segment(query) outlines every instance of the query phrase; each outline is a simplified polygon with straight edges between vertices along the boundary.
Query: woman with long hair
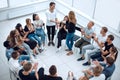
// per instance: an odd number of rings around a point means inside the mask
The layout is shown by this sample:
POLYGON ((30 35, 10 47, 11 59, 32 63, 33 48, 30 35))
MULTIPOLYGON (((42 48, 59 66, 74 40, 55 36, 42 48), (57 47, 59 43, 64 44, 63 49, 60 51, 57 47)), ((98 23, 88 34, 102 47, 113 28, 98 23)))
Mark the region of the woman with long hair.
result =
POLYGON ((66 28, 68 32, 67 33, 66 40, 66 44, 68 48, 66 51, 70 51, 66 54, 68 55, 72 55, 73 53, 72 49, 73 45, 73 39, 75 31, 75 27, 76 23, 75 13, 72 11, 70 11, 68 15, 69 19, 68 25, 66 25, 66 28))
POLYGON ((16 30, 12 30, 10 33, 10 34, 7 39, 7 42, 8 40, 11 47, 12 48, 15 50, 19 51, 21 55, 24 54, 25 55, 29 54, 29 52, 25 53, 27 52, 24 50, 29 48, 29 46, 24 44, 22 39, 19 35, 18 31, 16 30))
POLYGON ((65 16, 63 20, 60 22, 59 29, 57 36, 58 40, 57 45, 57 50, 56 53, 57 51, 58 53, 61 48, 61 43, 63 39, 66 39, 67 31, 66 30, 66 26, 68 22, 69 19, 68 16, 65 16))
POLYGON ((34 25, 31 23, 31 19, 27 18, 26 21, 26 25, 24 29, 25 32, 28 33, 27 38, 32 39, 30 40, 35 40, 38 44, 39 45, 39 49, 38 49, 40 53, 44 50, 40 49, 41 45, 41 41, 39 37, 39 35, 38 37, 35 33, 34 25))
POLYGON ((39 36, 40 38, 41 36, 41 46, 44 50, 45 42, 45 33, 43 28, 44 26, 43 20, 41 20, 38 14, 33 14, 33 22, 35 30, 35 34, 39 36))
POLYGON ((24 41, 25 43, 29 45, 30 49, 32 49, 33 53, 35 54, 39 53, 37 50, 38 46, 37 42, 33 40, 29 39, 26 37, 28 34, 29 33, 25 33, 24 29, 23 29, 21 24, 19 23, 18 23, 15 28, 17 29, 15 30, 17 30, 24 41))

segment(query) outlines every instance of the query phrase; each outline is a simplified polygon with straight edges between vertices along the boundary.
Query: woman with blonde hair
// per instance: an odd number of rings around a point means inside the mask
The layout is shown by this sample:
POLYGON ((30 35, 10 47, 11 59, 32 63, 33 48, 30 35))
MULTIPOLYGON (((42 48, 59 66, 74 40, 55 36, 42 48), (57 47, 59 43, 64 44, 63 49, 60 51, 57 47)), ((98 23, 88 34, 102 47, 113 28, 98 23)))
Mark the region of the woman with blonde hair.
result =
POLYGON ((34 40, 38 43, 39 47, 38 48, 40 49, 38 49, 40 53, 43 51, 40 47, 41 47, 41 41, 39 37, 40 36, 38 36, 34 33, 35 31, 34 26, 31 22, 31 19, 27 18, 26 20, 26 24, 24 30, 27 34, 28 32, 27 38, 32 39, 30 40, 34 40))
POLYGON ((31 19, 27 18, 26 21, 26 25, 24 29, 26 33, 27 32, 28 32, 28 36, 26 36, 30 39, 37 41, 39 46, 41 46, 41 41, 39 37, 34 33, 35 31, 34 26, 31 22, 31 19))
POLYGON ((65 50, 70 52, 67 53, 67 55, 72 55, 73 53, 72 48, 73 44, 73 40, 75 29, 76 22, 75 13, 72 11, 70 11, 68 15, 69 19, 68 25, 66 25, 66 28, 68 32, 67 33, 66 40, 66 44, 68 48, 68 49, 65 50))

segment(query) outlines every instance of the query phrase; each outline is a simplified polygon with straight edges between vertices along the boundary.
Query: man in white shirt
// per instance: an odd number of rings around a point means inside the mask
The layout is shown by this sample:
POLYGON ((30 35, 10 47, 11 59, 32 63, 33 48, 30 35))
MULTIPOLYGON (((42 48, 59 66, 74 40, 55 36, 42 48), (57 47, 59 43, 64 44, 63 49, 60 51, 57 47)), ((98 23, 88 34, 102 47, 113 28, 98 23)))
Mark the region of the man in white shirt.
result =
POLYGON ((84 57, 84 55, 86 52, 86 50, 92 50, 90 51, 89 51, 87 57, 88 55, 88 61, 82 65, 85 65, 83 66, 90 65, 90 59, 91 55, 94 55, 95 53, 100 51, 100 46, 96 43, 98 42, 95 42, 97 39, 98 41, 101 45, 102 46, 105 42, 107 37, 106 34, 108 30, 106 27, 102 27, 102 28, 99 35, 96 37, 97 36, 93 36, 93 39, 95 40, 93 44, 88 45, 84 46, 83 45, 82 52, 82 57, 84 57))
POLYGON ((55 27, 56 23, 58 23, 57 19, 57 15, 55 9, 54 11, 55 7, 55 3, 54 2, 50 2, 49 6, 49 10, 46 11, 46 20, 47 18, 46 22, 47 20, 46 24, 48 37, 49 43, 48 41, 48 45, 49 47, 51 43, 53 46, 55 45, 53 41, 54 39, 55 31, 55 27), (50 35, 50 33, 52 35, 52 39, 50 35))
POLYGON ((10 70, 15 74, 16 78, 18 78, 18 73, 20 69, 21 69, 23 64, 27 62, 25 61, 29 59, 29 56, 27 55, 23 55, 19 56, 19 52, 15 51, 11 54, 11 57, 8 63, 9 65, 10 70), (20 60, 20 64, 19 62, 20 60))

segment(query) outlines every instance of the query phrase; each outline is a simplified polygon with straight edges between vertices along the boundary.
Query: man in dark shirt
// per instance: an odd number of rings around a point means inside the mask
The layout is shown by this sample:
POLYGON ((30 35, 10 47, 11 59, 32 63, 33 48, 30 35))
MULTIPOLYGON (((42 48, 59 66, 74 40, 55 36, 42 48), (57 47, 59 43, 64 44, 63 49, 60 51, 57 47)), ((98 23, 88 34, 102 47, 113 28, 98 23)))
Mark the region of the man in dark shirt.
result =
POLYGON ((57 69, 55 65, 52 65, 49 69, 49 71, 50 75, 45 75, 43 80, 63 80, 62 77, 58 76, 57 75, 57 69))
POLYGON ((38 63, 35 63, 33 67, 32 64, 29 62, 28 62, 24 65, 23 66, 23 70, 22 68, 19 72, 19 76, 21 80, 43 80, 44 73, 44 69, 42 68, 40 68, 37 72, 38 63), (34 71, 31 70, 35 69, 34 70, 34 71))
POLYGON ((109 55, 109 49, 114 46, 112 42, 114 40, 114 36, 112 35, 108 35, 106 42, 104 43, 104 49, 102 49, 103 47, 102 45, 98 43, 98 44, 100 47, 100 52, 96 53, 96 54, 91 56, 91 57, 93 60, 97 59, 99 61, 103 61, 104 60, 102 56, 107 57, 105 56, 109 55))

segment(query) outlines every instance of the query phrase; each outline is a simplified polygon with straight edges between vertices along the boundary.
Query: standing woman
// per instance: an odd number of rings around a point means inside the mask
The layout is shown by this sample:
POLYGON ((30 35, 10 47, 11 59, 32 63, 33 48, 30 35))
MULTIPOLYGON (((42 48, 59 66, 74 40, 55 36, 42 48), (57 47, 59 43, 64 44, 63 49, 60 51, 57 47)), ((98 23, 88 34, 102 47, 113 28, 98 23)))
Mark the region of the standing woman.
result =
POLYGON ((70 11, 68 15, 69 19, 68 25, 66 25, 66 29, 68 30, 66 38, 66 44, 68 48, 69 49, 65 51, 68 51, 67 55, 72 55, 73 53, 72 49, 73 45, 73 40, 75 29, 76 22, 75 13, 72 11, 70 11))
POLYGON ((46 20, 47 18, 46 22, 47 20, 46 24, 48 37, 49 43, 48 41, 48 45, 49 47, 51 43, 54 47, 55 46, 54 41, 53 43, 55 32, 55 25, 59 22, 57 20, 56 11, 54 10, 55 8, 55 3, 54 2, 50 2, 49 6, 49 10, 46 11, 46 20), (52 34, 52 39, 51 37, 52 34))

